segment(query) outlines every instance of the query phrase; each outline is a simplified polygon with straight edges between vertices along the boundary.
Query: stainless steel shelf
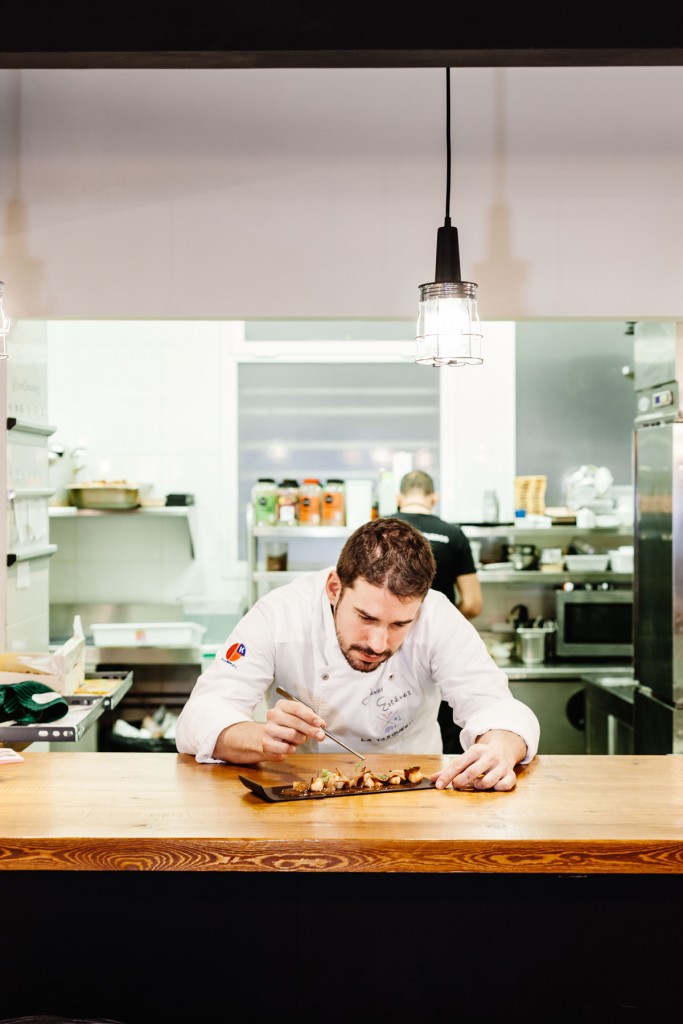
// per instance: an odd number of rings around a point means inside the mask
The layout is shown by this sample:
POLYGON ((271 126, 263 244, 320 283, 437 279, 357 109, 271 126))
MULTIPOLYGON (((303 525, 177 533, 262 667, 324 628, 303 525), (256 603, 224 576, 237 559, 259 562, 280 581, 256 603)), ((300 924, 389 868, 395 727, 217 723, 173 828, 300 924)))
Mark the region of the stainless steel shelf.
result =
POLYGON ((355 528, 336 526, 275 526, 271 527, 263 526, 254 526, 253 531, 253 536, 259 538, 318 539, 322 540, 348 538, 355 528))
POLYGON ((615 536, 626 541, 633 537, 633 528, 621 526, 606 528, 580 528, 575 525, 556 525, 544 528, 520 527, 510 524, 497 524, 485 525, 474 524, 461 526, 467 538, 476 539, 490 537, 508 538, 515 542, 534 543, 538 546, 556 546, 562 538, 570 539, 577 536, 590 537, 593 542, 601 543, 615 536))
POLYGON ((634 576, 630 573, 619 573, 608 570, 600 572, 545 572, 537 570, 520 570, 500 571, 480 569, 477 574, 482 585, 491 584, 513 584, 517 585, 532 584, 547 584, 560 585, 566 582, 579 583, 632 583, 634 576))
POLYGON ((251 578, 256 582, 272 582, 284 584, 292 581, 295 579, 308 575, 314 570, 307 570, 266 571, 254 571, 251 578))

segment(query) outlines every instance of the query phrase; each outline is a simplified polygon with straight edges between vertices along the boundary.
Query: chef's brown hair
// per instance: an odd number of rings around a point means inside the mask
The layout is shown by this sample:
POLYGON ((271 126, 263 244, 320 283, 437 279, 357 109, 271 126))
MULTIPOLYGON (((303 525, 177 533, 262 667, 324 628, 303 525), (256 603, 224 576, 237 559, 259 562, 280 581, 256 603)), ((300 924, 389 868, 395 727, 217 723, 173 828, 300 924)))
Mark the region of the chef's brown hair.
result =
POLYGON ((425 597, 431 586, 436 570, 436 565, 430 544, 421 532, 406 521, 393 518, 381 518, 362 525, 347 540, 340 554, 336 568, 343 589, 353 586, 356 579, 361 578, 373 585, 386 588, 394 595, 401 598, 425 597))

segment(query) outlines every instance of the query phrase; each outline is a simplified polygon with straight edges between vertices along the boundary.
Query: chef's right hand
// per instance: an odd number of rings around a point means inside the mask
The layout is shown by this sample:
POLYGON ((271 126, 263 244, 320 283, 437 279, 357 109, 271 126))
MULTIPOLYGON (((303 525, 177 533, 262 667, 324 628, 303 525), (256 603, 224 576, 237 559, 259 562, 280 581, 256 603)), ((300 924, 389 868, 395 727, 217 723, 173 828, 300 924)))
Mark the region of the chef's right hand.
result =
POLYGON ((295 752, 298 747, 310 739, 320 742, 326 737, 323 728, 326 723, 313 711, 298 701, 281 699, 267 711, 267 719, 264 728, 262 741, 264 754, 274 759, 281 759, 295 752))

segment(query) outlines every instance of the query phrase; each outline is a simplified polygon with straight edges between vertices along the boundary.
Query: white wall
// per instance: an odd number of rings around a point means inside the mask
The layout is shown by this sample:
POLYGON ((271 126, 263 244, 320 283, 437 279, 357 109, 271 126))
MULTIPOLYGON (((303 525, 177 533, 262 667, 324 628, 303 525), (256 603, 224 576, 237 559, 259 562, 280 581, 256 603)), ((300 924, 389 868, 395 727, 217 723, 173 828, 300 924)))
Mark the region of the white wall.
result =
MULTIPOLYGON (((445 196, 445 74, 436 69, 57 70, 0 70, 0 278, 7 282, 7 302, 15 316, 54 319, 104 318, 411 317, 416 313, 418 284, 433 276, 436 230, 443 220, 445 196)), ((451 212, 460 234, 463 275, 479 283, 483 319, 680 319, 683 315, 683 193, 683 133, 680 129, 681 66, 622 68, 465 68, 452 71, 454 167, 451 212)))
POLYGON ((191 556, 187 527, 183 520, 122 516, 51 520, 51 540, 60 546, 51 563, 50 590, 52 603, 147 603, 177 605, 179 619, 198 605, 192 598, 216 601, 224 614, 238 610, 244 594, 243 574, 234 565, 234 456, 228 440, 232 427, 234 384, 229 325, 210 322, 189 324, 141 322, 97 323, 48 323, 49 368, 48 395, 50 421, 58 427, 51 441, 68 449, 61 462, 53 465, 53 484, 61 493, 72 476, 71 451, 85 449, 78 480, 123 479, 154 484, 154 496, 163 497, 168 493, 189 492, 195 495, 193 514, 195 557, 191 556))

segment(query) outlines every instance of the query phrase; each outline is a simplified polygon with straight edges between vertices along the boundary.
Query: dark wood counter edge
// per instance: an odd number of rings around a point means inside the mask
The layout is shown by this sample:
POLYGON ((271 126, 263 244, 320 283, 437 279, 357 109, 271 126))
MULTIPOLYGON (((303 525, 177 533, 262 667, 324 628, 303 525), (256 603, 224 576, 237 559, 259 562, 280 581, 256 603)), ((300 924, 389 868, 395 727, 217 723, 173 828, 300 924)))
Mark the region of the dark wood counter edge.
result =
POLYGON ((683 842, 676 840, 611 841, 607 840, 515 841, 486 844, 479 841, 395 841, 391 843, 342 841, 223 841, 219 839, 50 839, 0 840, 0 870, 71 871, 280 872, 365 873, 584 874, 683 874, 683 842))

